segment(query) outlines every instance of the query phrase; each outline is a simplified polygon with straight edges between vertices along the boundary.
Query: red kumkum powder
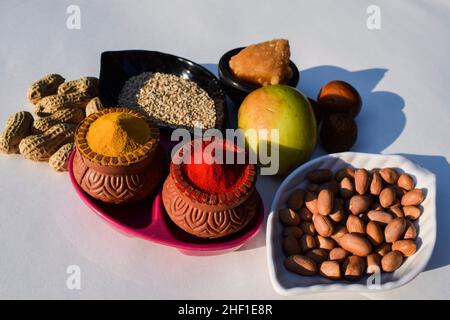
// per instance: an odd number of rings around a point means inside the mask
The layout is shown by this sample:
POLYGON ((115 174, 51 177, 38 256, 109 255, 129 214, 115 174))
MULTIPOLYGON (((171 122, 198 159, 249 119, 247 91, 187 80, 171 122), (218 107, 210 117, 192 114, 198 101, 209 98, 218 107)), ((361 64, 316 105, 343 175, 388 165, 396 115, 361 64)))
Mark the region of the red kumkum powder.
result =
MULTIPOLYGON (((206 161, 202 156, 203 161, 200 163, 194 163, 195 152, 191 152, 191 163, 183 164, 184 173, 189 181, 203 191, 211 193, 216 193, 218 194, 228 192, 241 185, 246 179, 248 175, 248 166, 244 164, 209 163, 213 161, 204 162, 206 161)), ((225 155, 226 145, 224 145, 224 150, 223 154, 225 155)), ((201 151, 204 157, 205 156, 203 150, 201 151)))

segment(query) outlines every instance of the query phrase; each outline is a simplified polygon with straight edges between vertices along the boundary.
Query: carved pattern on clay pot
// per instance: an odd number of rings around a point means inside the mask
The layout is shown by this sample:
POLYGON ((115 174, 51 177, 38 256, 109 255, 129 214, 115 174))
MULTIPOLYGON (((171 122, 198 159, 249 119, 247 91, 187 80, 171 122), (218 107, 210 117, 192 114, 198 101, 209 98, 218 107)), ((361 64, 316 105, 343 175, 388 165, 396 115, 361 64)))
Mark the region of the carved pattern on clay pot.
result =
POLYGON ((230 205, 226 206, 209 205, 196 203, 181 192, 176 186, 170 174, 163 185, 162 199, 167 212, 170 217, 175 224, 187 232, 202 238, 217 238, 232 234, 238 231, 247 225, 254 216, 258 208, 257 194, 253 189, 247 200, 235 206, 230 205))
POLYGON ((75 179, 82 189, 93 197, 102 201, 110 203, 122 203, 140 200, 156 188, 162 176, 162 166, 152 165, 145 170, 135 173, 115 175, 108 175, 100 172, 88 166, 80 155, 76 150, 73 167, 75 179))

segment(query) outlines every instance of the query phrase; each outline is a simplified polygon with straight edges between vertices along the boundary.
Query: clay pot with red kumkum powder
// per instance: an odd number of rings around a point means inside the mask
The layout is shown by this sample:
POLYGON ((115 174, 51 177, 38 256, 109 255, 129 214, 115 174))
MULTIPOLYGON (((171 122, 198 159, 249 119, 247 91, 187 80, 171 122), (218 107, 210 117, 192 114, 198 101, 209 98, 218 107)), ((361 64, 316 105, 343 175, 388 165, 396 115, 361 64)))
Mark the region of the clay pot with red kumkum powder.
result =
POLYGON ((219 139, 206 140, 196 139, 184 145, 177 152, 170 165, 170 173, 163 186, 162 197, 165 208, 169 216, 176 225, 190 234, 203 238, 217 238, 233 234, 245 227, 256 214, 258 203, 255 189, 256 177, 256 166, 248 163, 246 155, 235 145, 225 140, 219 139), (233 158, 233 163, 226 162, 228 152, 228 159, 233 158), (240 158, 244 163, 236 162, 240 158))

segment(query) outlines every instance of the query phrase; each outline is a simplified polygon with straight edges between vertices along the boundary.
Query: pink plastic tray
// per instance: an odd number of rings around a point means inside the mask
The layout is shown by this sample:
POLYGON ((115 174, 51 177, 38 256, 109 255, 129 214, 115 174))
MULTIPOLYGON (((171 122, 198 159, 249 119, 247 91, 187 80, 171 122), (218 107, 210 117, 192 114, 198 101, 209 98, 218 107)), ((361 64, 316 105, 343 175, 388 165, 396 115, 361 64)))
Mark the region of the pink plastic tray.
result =
POLYGON ((139 238, 176 248, 184 254, 200 256, 221 254, 237 250, 256 235, 261 229, 264 218, 264 211, 262 202, 258 193, 259 209, 256 215, 244 229, 235 234, 222 238, 209 240, 196 237, 185 232, 174 224, 170 219, 166 213, 162 202, 161 187, 157 193, 150 194, 147 198, 135 203, 122 205, 113 205, 102 202, 91 197, 83 191, 74 178, 72 166, 74 154, 73 152, 69 161, 69 175, 73 186, 77 194, 86 205, 95 213, 108 223, 125 235, 139 238))

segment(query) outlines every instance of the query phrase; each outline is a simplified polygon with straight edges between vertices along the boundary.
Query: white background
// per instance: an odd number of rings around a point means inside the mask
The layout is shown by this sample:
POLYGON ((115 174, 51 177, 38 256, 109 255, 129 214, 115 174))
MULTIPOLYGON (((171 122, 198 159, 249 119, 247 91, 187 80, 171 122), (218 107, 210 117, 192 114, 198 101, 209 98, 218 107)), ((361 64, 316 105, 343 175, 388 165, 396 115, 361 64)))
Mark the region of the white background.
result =
MULTIPOLYGON (((300 90, 313 97, 328 80, 343 79, 355 85, 363 97, 363 109, 357 120, 359 127, 358 141, 353 150, 377 153, 401 153, 435 173, 438 185, 437 198, 438 235, 434 253, 426 271, 406 286, 389 292, 367 295, 335 293, 305 296, 299 298, 341 298, 346 299, 375 298, 450 298, 450 254, 449 245, 450 213, 449 126, 450 76, 449 55, 450 6, 448 1, 245 1, 241 0, 117 1, 10 1, 0 0, 0 120, 3 124, 8 116, 19 109, 31 110, 24 96, 28 85, 46 73, 57 72, 69 79, 87 75, 98 76, 101 52, 106 50, 139 49, 157 50, 185 57, 214 68, 222 54, 232 48, 281 36, 290 40, 293 60, 301 70, 300 90), (366 7, 376 3, 381 9, 381 30, 369 30, 366 26, 366 7), (81 30, 66 29, 66 9, 71 3, 81 7, 81 30)), ((46 163, 34 163, 14 156, 0 156, 0 298, 207 298, 274 299, 280 298, 271 287, 267 271, 264 232, 241 250, 230 254, 211 257, 187 257, 172 249, 121 235, 93 214, 78 200, 66 174, 53 173, 46 163), (81 267, 81 290, 67 290, 66 285, 66 268, 73 264, 81 267)), ((267 210, 280 179, 264 177, 257 182, 267 210)))

